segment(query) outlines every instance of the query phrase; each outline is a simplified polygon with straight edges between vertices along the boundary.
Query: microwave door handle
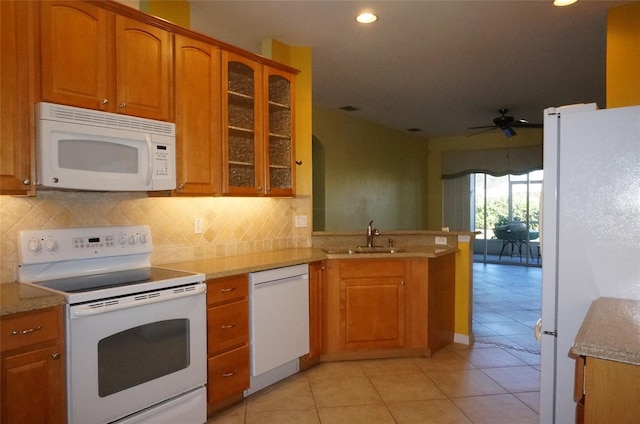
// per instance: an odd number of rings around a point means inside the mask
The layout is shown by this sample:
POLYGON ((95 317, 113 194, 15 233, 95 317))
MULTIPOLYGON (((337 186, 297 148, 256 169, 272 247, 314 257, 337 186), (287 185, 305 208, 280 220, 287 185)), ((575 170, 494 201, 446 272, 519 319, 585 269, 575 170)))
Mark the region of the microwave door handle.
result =
POLYGON ((150 134, 145 134, 145 138, 147 146, 148 152, 147 174, 145 184, 147 187, 150 185, 152 177, 153 171, 153 155, 151 138, 150 134))

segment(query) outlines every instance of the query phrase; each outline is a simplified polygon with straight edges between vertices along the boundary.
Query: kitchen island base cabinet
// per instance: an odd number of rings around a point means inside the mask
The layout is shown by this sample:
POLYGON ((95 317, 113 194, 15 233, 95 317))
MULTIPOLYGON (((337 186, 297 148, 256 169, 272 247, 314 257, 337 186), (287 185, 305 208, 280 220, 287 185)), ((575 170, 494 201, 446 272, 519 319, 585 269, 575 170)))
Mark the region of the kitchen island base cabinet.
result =
POLYGON ((435 258, 332 259, 327 261, 325 280, 322 287, 322 330, 323 350, 321 361, 410 356, 428 356, 454 340, 454 294, 455 280, 454 255, 446 255, 435 258))
POLYGON ((578 401, 577 412, 577 424, 606 424, 615 422, 617 424, 634 424, 640 422, 640 366, 619 362, 591 357, 579 357, 577 363, 575 400, 578 401))
POLYGON ((0 366, 1 385, 0 390, 0 423, 34 423, 61 424, 66 422, 66 416, 64 332, 62 316, 62 306, 34 312, 11 315, 2 318, 1 323, 0 349, 1 353, 0 366))

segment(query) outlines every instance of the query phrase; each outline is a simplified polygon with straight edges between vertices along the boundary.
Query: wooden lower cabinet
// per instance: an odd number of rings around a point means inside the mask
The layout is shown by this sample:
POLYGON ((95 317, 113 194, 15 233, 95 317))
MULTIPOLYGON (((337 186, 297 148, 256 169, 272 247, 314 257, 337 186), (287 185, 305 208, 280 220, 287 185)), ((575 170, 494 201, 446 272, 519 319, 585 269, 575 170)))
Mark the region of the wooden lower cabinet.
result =
POLYGON ((0 323, 0 352, 1 379, 0 396, 0 422, 5 423, 54 424, 66 422, 66 400, 64 335, 62 306, 28 313, 22 313, 3 317, 0 323))
POLYGON ((207 340, 208 362, 207 397, 208 413, 216 411, 238 400, 242 400, 243 391, 249 388, 249 342, 248 301, 248 274, 223 278, 207 280, 207 340))
POLYGON ((577 363, 575 400, 578 402, 576 415, 578 424, 606 424, 610 423, 623 424, 639 423, 640 419, 640 366, 591 357, 579 357, 577 363))
POLYGON ((249 376, 249 345, 240 347, 213 357, 209 358, 208 363, 208 404, 215 406, 221 404, 225 401, 239 395, 248 388, 249 376))
POLYGON ((340 259, 328 260, 322 288, 322 306, 323 360, 384 356, 429 355, 453 340, 454 316, 454 296, 455 274, 453 254, 437 258, 422 258, 340 259))

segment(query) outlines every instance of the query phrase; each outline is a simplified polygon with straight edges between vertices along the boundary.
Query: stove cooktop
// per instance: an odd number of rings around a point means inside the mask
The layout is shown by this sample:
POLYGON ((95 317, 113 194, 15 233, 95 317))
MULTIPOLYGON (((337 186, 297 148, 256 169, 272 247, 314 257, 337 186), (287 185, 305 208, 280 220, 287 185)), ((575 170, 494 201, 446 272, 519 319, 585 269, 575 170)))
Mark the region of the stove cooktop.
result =
POLYGON ((205 280, 205 275, 189 272, 157 267, 146 267, 143 268, 109 272, 33 282, 23 282, 23 283, 52 291, 64 295, 71 304, 141 293, 185 285, 201 283, 205 280))

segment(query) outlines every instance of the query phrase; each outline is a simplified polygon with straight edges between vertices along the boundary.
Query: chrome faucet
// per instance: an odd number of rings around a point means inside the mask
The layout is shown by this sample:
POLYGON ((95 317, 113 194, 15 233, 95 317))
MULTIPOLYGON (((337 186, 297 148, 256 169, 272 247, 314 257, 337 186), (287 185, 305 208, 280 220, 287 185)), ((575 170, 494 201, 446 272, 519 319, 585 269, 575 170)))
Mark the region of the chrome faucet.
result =
POLYGON ((373 244, 374 237, 380 235, 380 231, 377 229, 372 228, 373 220, 371 220, 368 225, 367 230, 367 247, 374 247, 373 244))

